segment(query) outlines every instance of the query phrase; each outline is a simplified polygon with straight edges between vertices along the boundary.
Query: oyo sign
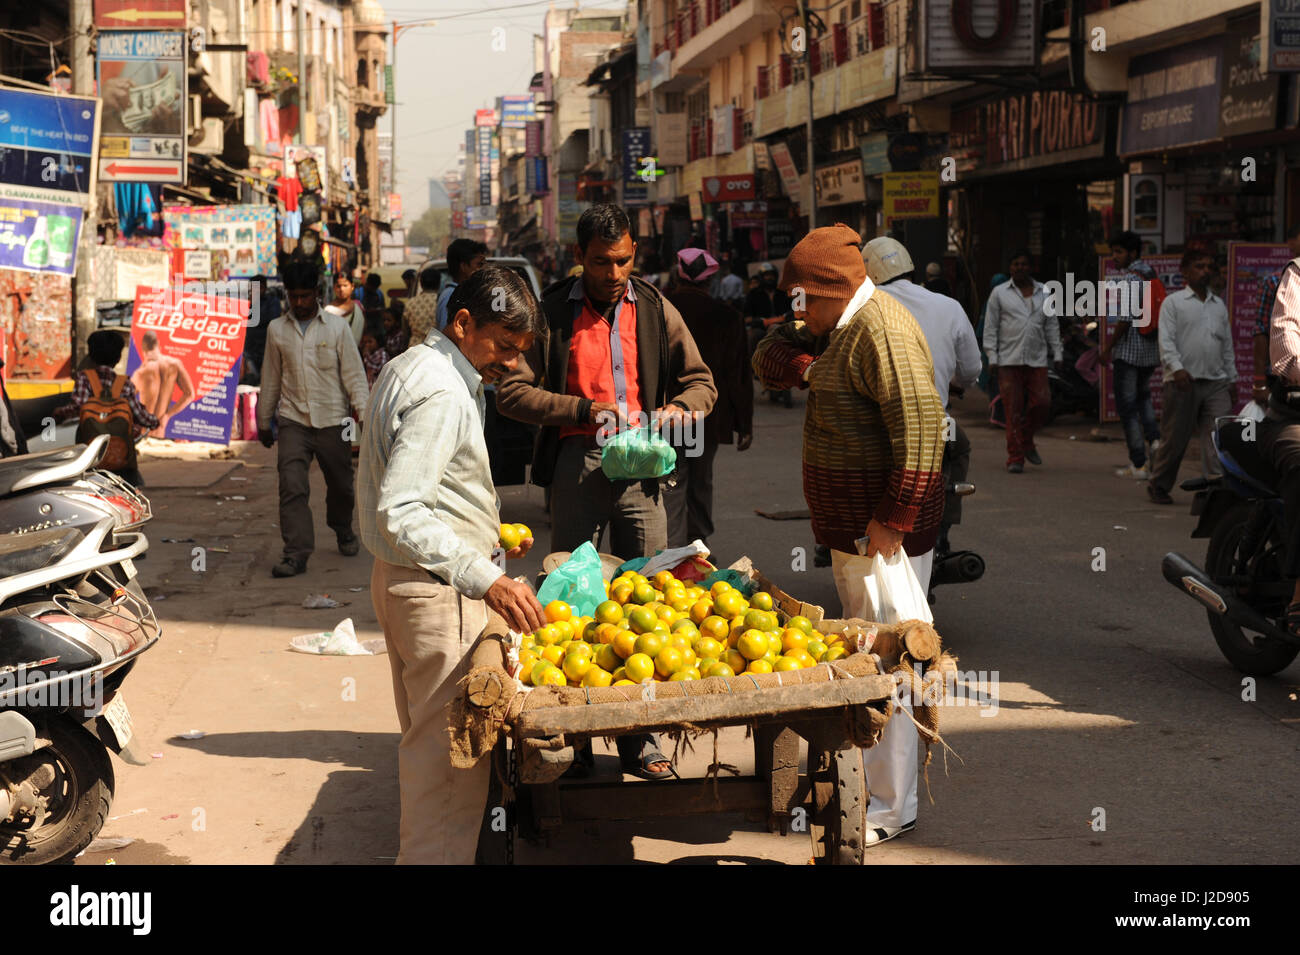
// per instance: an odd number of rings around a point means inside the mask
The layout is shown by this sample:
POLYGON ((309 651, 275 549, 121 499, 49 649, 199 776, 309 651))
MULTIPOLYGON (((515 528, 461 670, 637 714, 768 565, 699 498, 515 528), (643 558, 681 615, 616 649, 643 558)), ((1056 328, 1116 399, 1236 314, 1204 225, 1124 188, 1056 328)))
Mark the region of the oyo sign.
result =
POLYGON ((756 199, 755 178, 754 174, 741 174, 739 175, 726 175, 707 177, 702 180, 702 187, 705 202, 715 203, 756 199))

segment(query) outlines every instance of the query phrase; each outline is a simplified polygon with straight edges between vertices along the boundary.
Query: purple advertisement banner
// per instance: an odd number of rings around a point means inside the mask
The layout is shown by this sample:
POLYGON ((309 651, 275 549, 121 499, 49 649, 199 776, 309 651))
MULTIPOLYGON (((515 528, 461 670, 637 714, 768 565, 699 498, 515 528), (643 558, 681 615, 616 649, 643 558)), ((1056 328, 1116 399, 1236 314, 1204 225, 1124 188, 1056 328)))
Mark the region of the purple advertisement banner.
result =
POLYGON ((0 198, 0 266, 30 272, 51 272, 71 276, 75 270, 75 260, 83 213, 79 207, 36 201, 0 198))

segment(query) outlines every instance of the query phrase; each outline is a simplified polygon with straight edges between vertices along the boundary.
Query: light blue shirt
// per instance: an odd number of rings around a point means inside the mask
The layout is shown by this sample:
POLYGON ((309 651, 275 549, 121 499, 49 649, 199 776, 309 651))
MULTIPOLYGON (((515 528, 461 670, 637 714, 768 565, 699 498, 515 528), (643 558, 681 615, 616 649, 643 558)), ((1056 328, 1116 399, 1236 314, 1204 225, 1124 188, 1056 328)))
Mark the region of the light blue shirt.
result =
POLYGON ((499 537, 499 508, 483 432, 485 401, 481 377, 454 343, 435 330, 425 340, 386 364, 375 384, 361 447, 357 494, 360 537, 374 557, 401 566, 427 569, 467 597, 479 599, 504 572, 489 559, 499 537))
POLYGON ((444 330, 448 322, 449 318, 447 311, 449 300, 458 283, 452 280, 446 286, 439 295, 436 311, 436 326, 439 331, 444 330))
POLYGON ((1178 370, 1186 370, 1193 379, 1237 381, 1237 374, 1231 325, 1224 301, 1207 289, 1204 302, 1189 287, 1167 294, 1160 312, 1158 335, 1160 356, 1164 377, 1171 378, 1178 370))
POLYGON ((993 289, 986 306, 984 336, 984 346, 990 365, 1011 366, 1048 367, 1049 360, 1060 361, 1062 357, 1059 322, 1056 317, 1047 315, 1044 310, 1047 294, 1044 284, 1034 280, 1032 296, 1026 298, 1011 280, 993 289))

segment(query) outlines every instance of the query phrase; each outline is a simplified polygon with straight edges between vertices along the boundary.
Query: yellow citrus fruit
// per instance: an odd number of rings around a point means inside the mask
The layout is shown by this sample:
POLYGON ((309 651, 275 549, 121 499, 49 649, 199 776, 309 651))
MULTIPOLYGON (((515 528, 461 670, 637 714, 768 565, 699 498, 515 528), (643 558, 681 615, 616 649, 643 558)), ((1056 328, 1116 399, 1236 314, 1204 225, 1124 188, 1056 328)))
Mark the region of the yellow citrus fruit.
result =
POLYGON ((546 624, 535 632, 534 636, 537 643, 544 646, 554 644, 560 641, 560 633, 550 624, 546 624))
POLYGON ((688 615, 693 605, 693 601, 684 595, 675 599, 670 599, 669 604, 675 612, 681 615, 688 615))
POLYGON ((769 631, 766 634, 768 645, 768 652, 774 656, 779 656, 783 653, 782 638, 779 632, 769 631))
POLYGON ((801 667, 808 668, 816 665, 816 661, 808 654, 806 650, 795 650, 787 654, 788 657, 795 659, 800 663, 801 667))
POLYGON ((644 605, 656 599, 656 591, 647 583, 639 583, 634 587, 632 599, 637 603, 644 605))
POLYGON ((742 672, 748 664, 748 661, 738 650, 732 649, 728 649, 719 662, 726 664, 732 669, 733 673, 742 672))
POLYGON ((789 651, 795 649, 802 649, 807 647, 809 643, 809 638, 807 633, 801 629, 791 627, 784 630, 781 635, 781 642, 782 652, 789 651))
POLYGON ((574 629, 573 622, 566 619, 561 619, 549 624, 558 635, 558 641, 562 643, 567 640, 574 639, 576 635, 574 629))
POLYGON ((655 574, 652 580, 655 586, 661 590, 676 582, 676 579, 669 570, 664 570, 655 574))
POLYGON ((616 684, 620 681, 627 680, 626 667, 620 666, 613 671, 612 676, 613 679, 616 684))
POLYGON ((689 610, 689 615, 691 620, 698 625, 702 624, 712 613, 713 609, 713 601, 710 599, 699 599, 692 604, 689 610))
POLYGON ((520 658, 521 666, 518 676, 519 681, 525 685, 532 686, 532 681, 531 675, 533 668, 538 661, 535 659, 530 659, 525 662, 523 654, 520 658))
POLYGON ((627 621, 633 631, 639 633, 644 633, 654 629, 660 621, 653 611, 643 606, 635 606, 627 616, 627 621))
POLYGON ((729 622, 724 618, 717 615, 710 615, 699 624, 701 633, 720 641, 726 640, 730 631, 729 622))
POLYGON ((756 660, 763 656, 768 650, 768 641, 766 635, 756 630, 748 630, 743 632, 737 643, 737 648, 747 660, 756 660))
POLYGON ((771 594, 761 591, 753 595, 750 601, 751 605, 763 611, 771 611, 773 608, 773 600, 771 594))
POLYGON ((602 645, 597 649, 593 658, 594 662, 601 668, 609 672, 616 670, 623 662, 612 645, 602 645))
POLYGON ((797 615, 790 618, 786 627, 802 630, 809 635, 813 634, 814 628, 811 622, 807 617, 801 615, 797 615))
POLYGON ((639 652, 629 656, 624 665, 627 677, 637 684, 649 678, 655 673, 655 666, 654 659, 645 653, 639 652))
POLYGON ((753 673, 771 673, 773 670, 773 664, 763 657, 749 662, 746 668, 746 672, 753 673))
POLYGON ((720 661, 715 657, 700 657, 696 662, 695 669, 702 673, 706 673, 711 666, 720 661))
POLYGON ((648 655, 653 658, 667 645, 666 639, 657 633, 644 633, 637 638, 635 646, 635 653, 648 655))
POLYGON ((770 629, 768 614, 762 610, 751 608, 744 613, 743 617, 745 625, 747 629, 753 629, 766 630, 770 629))
POLYGON ((724 648, 722 644, 714 638, 705 636, 701 636, 692 643, 692 648, 701 658, 706 657, 718 658, 722 653, 724 648))
POLYGON ((828 662, 840 659, 849 655, 848 649, 841 644, 837 644, 828 648, 820 662, 828 662))
POLYGON ((684 668, 674 673, 669 677, 670 681, 697 680, 702 679, 699 671, 693 668, 684 668))
POLYGON ((563 668, 566 678, 575 683, 581 682, 582 677, 594 666, 589 655, 571 652, 564 657, 563 668))
POLYGON ((595 642, 601 644, 610 644, 613 640, 620 628, 615 624, 609 624, 599 623, 594 625, 594 632, 595 642))
POLYGON ((568 621, 573 615, 573 608, 568 604, 559 600, 553 600, 544 607, 544 613, 547 621, 553 623, 557 621, 568 621))
POLYGON ((558 645, 548 645, 543 650, 541 654, 542 659, 554 665, 559 665, 562 661, 565 654, 563 648, 558 645))
POLYGON ((715 596, 714 607, 718 614, 727 618, 733 618, 742 614, 746 610, 747 606, 745 599, 738 591, 728 590, 715 596))
POLYGON ((707 677, 730 677, 735 676, 735 670, 728 664, 723 662, 713 663, 703 675, 707 677))
POLYGON ((710 588, 710 592, 714 598, 725 592, 733 589, 729 583, 720 580, 714 583, 710 588))
POLYGON ((684 660, 682 652, 679 648, 669 646, 662 649, 655 657, 655 669, 659 675, 666 678, 684 667, 684 660))
POLYGON ((540 659, 534 664, 530 672, 530 681, 531 685, 536 686, 542 685, 540 681, 542 673, 548 668, 553 669, 555 668, 554 664, 544 659, 540 659))
POLYGON ((582 680, 582 685, 588 687, 603 687, 610 686, 612 682, 611 674, 608 671, 597 666, 592 666, 585 673, 582 680))
POLYGON ((817 662, 821 662, 829 648, 822 640, 809 640, 805 647, 806 652, 817 662))
POLYGON ((518 547, 521 542, 524 538, 520 535, 517 527, 512 524, 500 524, 499 529, 499 541, 502 547, 508 551, 518 547))
POLYGON ((595 614, 596 620, 604 624, 615 624, 621 621, 624 615, 622 606, 616 600, 608 600, 601 603, 596 607, 595 614))
POLYGON ((675 633, 687 633, 693 640, 699 637, 699 631, 697 625, 687 618, 681 617, 670 624, 670 632, 675 633))
POLYGON ((526 540, 533 537, 533 533, 527 524, 517 523, 512 525, 520 537, 520 541, 526 540))
POLYGON ((671 646, 683 651, 691 649, 692 643, 692 639, 691 635, 683 633, 672 633, 671 632, 666 645, 671 646))
POLYGON ((598 643, 602 642, 600 639, 601 629, 612 626, 592 620, 583 627, 580 638, 589 643, 598 643))
POLYGON ((611 645, 613 646, 620 657, 625 660, 633 654, 637 636, 633 631, 625 629, 620 629, 615 635, 611 645))
POLYGON ((798 660, 785 656, 781 656, 772 666, 773 671, 781 672, 801 669, 801 665, 798 660))
POLYGON ((660 606, 656 607, 654 611, 659 619, 670 624, 677 619, 677 613, 673 610, 671 606, 661 604, 660 606))
POLYGON ((568 682, 563 672, 559 668, 552 666, 542 672, 540 681, 535 680, 535 685, 544 686, 550 685, 559 686, 565 686, 568 682))
POLYGON ((610 594, 611 598, 621 605, 628 603, 631 598, 634 587, 631 583, 625 582, 615 584, 611 587, 610 594))
POLYGON ((580 640, 576 640, 571 642, 565 649, 566 655, 569 654, 577 653, 591 659, 594 655, 595 649, 592 645, 580 640))

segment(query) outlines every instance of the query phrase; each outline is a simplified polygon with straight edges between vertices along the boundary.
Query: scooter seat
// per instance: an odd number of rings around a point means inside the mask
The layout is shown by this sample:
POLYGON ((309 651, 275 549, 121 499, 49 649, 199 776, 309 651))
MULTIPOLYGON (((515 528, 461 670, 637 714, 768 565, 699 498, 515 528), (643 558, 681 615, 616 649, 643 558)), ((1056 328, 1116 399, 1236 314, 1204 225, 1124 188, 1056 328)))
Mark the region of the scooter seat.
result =
MULTIPOLYGON (((1271 497, 1276 496, 1279 479, 1271 465, 1260 452, 1257 441, 1243 438, 1247 422, 1234 418, 1223 422, 1216 430, 1215 442, 1226 467, 1233 476, 1253 486, 1262 495, 1271 497)), ((1252 426, 1252 438, 1255 431, 1252 426)))

